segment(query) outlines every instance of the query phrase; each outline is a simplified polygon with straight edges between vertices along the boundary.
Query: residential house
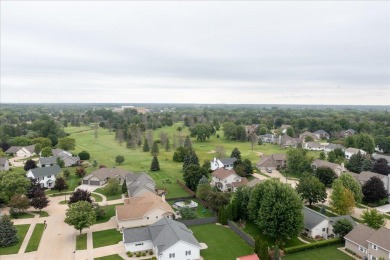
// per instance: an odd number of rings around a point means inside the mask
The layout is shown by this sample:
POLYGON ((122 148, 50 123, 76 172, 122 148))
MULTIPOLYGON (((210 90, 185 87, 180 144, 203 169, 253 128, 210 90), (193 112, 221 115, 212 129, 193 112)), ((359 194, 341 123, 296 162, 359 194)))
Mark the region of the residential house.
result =
POLYGON ((120 205, 116 206, 116 217, 118 225, 121 229, 126 228, 143 226, 152 224, 161 219, 165 217, 169 218, 173 218, 175 213, 171 206, 166 202, 164 195, 161 197, 155 194, 148 192, 139 197, 132 197, 124 199, 124 205, 120 205))
POLYGON ((364 155, 367 153, 363 150, 354 148, 350 147, 351 148, 347 148, 345 151, 345 158, 349 160, 350 159, 352 155, 357 154, 360 152, 363 156, 364 155))
POLYGON ((194 236, 191 230, 181 223, 167 218, 163 218, 150 226, 124 229, 123 232, 123 242, 125 247, 125 251, 136 252, 152 250, 157 259, 158 260, 169 260, 176 259, 197 260, 201 259, 200 252, 201 246, 194 236))
POLYGON ((306 232, 308 236, 313 238, 317 238, 321 237, 326 239, 329 237, 337 236, 333 231, 333 227, 336 222, 341 219, 348 219, 355 227, 356 223, 349 215, 333 217, 328 217, 316 211, 305 206, 302 211, 304 216, 304 232, 306 232))
POLYGON ((7 158, 5 157, 1 158, 0 159, 0 171, 8 171, 10 167, 9 166, 9 162, 7 158))
POLYGON ((309 136, 313 138, 314 142, 315 141, 319 140, 319 136, 315 134, 308 131, 304 131, 306 132, 299 134, 299 138, 303 140, 303 142, 305 142, 305 138, 309 136))
POLYGON ((251 124, 253 125, 249 125, 245 126, 245 131, 247 135, 248 136, 253 133, 256 133, 256 130, 259 126, 259 124, 251 124))
POLYGON ((364 259, 373 260, 386 259, 390 259, 390 230, 384 227, 382 227, 377 230, 369 227, 362 224, 359 224, 351 231, 344 237, 345 241, 345 248, 351 250, 360 257, 364 259))
POLYGON ((348 130, 344 131, 344 137, 346 137, 351 136, 356 134, 356 131, 352 129, 346 129, 348 130))
POLYGON ((303 143, 302 148, 306 149, 307 150, 320 151, 324 151, 325 147, 326 146, 318 142, 305 142, 307 143, 303 143))
POLYGON ((214 160, 210 162, 211 170, 213 170, 213 171, 219 168, 223 168, 229 170, 233 169, 234 165, 234 163, 238 160, 234 157, 232 158, 226 158, 221 160, 216 158, 212 159, 214 160))
POLYGON ((344 171, 345 173, 345 169, 343 164, 339 165, 341 164, 332 163, 325 160, 316 159, 312 162, 311 166, 313 169, 314 170, 315 170, 321 167, 326 167, 331 168, 339 177, 344 171))
POLYGON ((283 134, 286 134, 287 133, 287 129, 290 128, 294 128, 290 125, 284 124, 282 124, 280 128, 279 128, 283 134))
POLYGON ((47 188, 51 188, 54 186, 56 178, 61 172, 61 168, 57 165, 55 165, 50 167, 38 168, 30 169, 26 174, 27 178, 37 179, 38 181, 41 185, 41 187, 47 188))
POLYGON ((324 152, 327 153, 331 151, 334 151, 336 149, 342 149, 340 150, 345 151, 345 147, 344 146, 340 144, 335 144, 331 143, 327 145, 326 145, 324 149, 324 152))
POLYGON ((302 145, 302 139, 298 138, 293 138, 287 135, 282 135, 284 136, 279 136, 278 143, 280 146, 285 147, 292 147, 296 148, 302 145))
POLYGON ((263 143, 276 143, 278 139, 277 138, 275 135, 271 134, 266 134, 264 135, 259 135, 259 137, 263 143))
POLYGON ((258 169, 263 171, 269 169, 274 170, 278 170, 286 167, 287 165, 287 156, 284 154, 274 154, 272 155, 263 155, 259 161, 256 165, 258 169))
POLYGON ((64 166, 66 167, 70 167, 79 164, 80 160, 79 156, 73 156, 70 152, 60 149, 56 148, 51 150, 54 157, 57 157, 64 161, 64 166))
POLYGON ((155 183, 153 179, 148 174, 144 173, 136 174, 130 173, 126 175, 126 183, 129 197, 133 197, 140 196, 148 192, 155 194, 156 194, 155 187, 155 183))
POLYGON ((322 130, 318 130, 312 133, 316 135, 317 135, 319 139, 328 139, 330 138, 330 134, 325 131, 321 129, 322 130))
POLYGON ((27 146, 12 146, 6 151, 4 152, 7 154, 12 154, 18 156, 16 157, 25 158, 30 157, 35 155, 35 145, 31 145, 27 146))
POLYGON ((216 187, 222 191, 225 192, 236 191, 237 188, 248 183, 248 182, 247 178, 237 175, 235 171, 233 169, 229 170, 223 168, 219 168, 212 173, 212 178, 211 185, 216 187))
POLYGON ((238 257, 237 256, 236 260, 259 260, 261 259, 257 256, 258 255, 254 253, 254 254, 244 256, 238 257))
POLYGON ((350 174, 362 184, 360 185, 364 185, 371 177, 377 177, 382 180, 383 183, 385 188, 388 193, 390 192, 390 175, 385 175, 369 171, 364 171, 359 174, 353 173, 348 173, 350 174))
POLYGON ((122 169, 116 168, 101 168, 99 169, 94 171, 90 174, 84 177, 82 183, 83 184, 90 185, 94 185, 101 186, 107 183, 108 179, 113 178, 117 178, 121 184, 125 178, 129 173, 128 171, 122 169))
POLYGON ((385 155, 376 153, 372 154, 372 156, 375 161, 381 159, 385 159, 388 163, 389 167, 390 165, 390 156, 385 155))

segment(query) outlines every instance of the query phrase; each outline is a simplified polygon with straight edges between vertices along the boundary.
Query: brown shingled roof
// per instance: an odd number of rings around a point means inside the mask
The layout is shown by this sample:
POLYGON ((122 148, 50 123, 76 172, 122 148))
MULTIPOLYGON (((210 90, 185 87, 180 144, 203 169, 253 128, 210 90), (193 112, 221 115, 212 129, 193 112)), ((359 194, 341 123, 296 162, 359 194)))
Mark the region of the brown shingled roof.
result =
POLYGON ((124 200, 124 205, 116 206, 117 217, 119 221, 123 220, 138 219, 142 218, 148 213, 155 209, 159 208, 166 211, 166 212, 174 214, 173 210, 169 204, 159 196, 152 193, 146 193, 141 197, 131 197, 124 200))
POLYGON ((235 171, 233 169, 229 170, 227 170, 223 168, 220 168, 216 170, 211 174, 214 176, 220 179, 224 179, 231 175, 232 174, 237 175, 235 171))
POLYGON ((362 224, 359 224, 353 228, 353 230, 348 233, 344 238, 353 242, 366 248, 368 248, 368 244, 367 240, 375 231, 375 230, 367 226, 362 224))
POLYGON ((384 227, 381 227, 381 228, 374 232, 367 240, 370 242, 371 242, 388 251, 390 251, 390 230, 384 227))

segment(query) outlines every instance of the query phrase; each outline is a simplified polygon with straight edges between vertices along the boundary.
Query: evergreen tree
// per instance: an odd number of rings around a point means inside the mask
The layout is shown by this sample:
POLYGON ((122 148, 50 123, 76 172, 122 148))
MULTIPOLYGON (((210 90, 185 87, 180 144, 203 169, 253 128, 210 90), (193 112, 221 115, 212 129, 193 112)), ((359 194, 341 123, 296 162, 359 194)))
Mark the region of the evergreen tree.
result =
POLYGON ((152 147, 151 151, 152 155, 157 156, 159 152, 158 142, 156 141, 154 141, 152 147))
POLYGON ((191 164, 200 165, 199 162, 198 156, 196 154, 194 150, 193 152, 192 148, 185 156, 184 158, 183 165, 183 169, 184 171, 186 167, 191 164))
POLYGON ((361 171, 371 171, 373 167, 373 164, 371 160, 369 159, 365 159, 362 163, 361 171))
POLYGON ((153 171, 159 171, 160 169, 159 163, 158 159, 156 155, 154 155, 152 160, 150 170, 153 171))
POLYGON ((0 247, 7 247, 17 243, 19 239, 17 235, 17 231, 11 219, 8 215, 4 215, 0 216, 0 247))
POLYGON ((198 186, 201 185, 205 184, 209 184, 209 180, 208 179, 204 174, 200 180, 199 179, 198 186))
POLYGON ((167 138, 165 146, 165 151, 168 151, 166 152, 170 151, 170 143, 168 138, 167 138))
POLYGON ((127 189, 126 178, 125 178, 122 184, 122 193, 127 193, 127 189))
POLYGON ((362 168, 363 162, 365 159, 363 155, 359 152, 358 153, 351 156, 348 163, 346 165, 347 169, 355 173, 360 173, 362 168))
POLYGON ((185 139, 184 146, 185 149, 192 149, 192 144, 189 136, 187 135, 185 139))
POLYGON ((146 138, 144 141, 143 150, 143 152, 149 152, 150 150, 149 144, 146 138))
POLYGON ((231 154, 230 158, 236 158, 237 160, 241 160, 241 152, 237 149, 239 148, 234 148, 231 154))

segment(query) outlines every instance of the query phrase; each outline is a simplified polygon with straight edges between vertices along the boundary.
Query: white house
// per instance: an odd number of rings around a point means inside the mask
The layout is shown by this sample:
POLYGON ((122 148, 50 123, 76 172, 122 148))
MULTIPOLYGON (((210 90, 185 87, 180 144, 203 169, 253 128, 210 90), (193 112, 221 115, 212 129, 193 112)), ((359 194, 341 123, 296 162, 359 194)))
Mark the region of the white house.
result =
POLYGON ((126 252, 139 252, 152 251, 158 260, 169 260, 176 259, 197 260, 201 259, 200 252, 201 247, 199 243, 193 235, 192 231, 187 228, 184 224, 167 218, 164 218, 151 225, 146 227, 130 228, 123 230, 123 241, 126 252))
POLYGON ((324 151, 325 147, 326 146, 318 142, 305 142, 307 143, 303 143, 302 148, 307 150, 320 151, 324 151))
POLYGON ((9 162, 7 158, 5 157, 1 158, 0 159, 0 171, 8 171, 9 169, 9 162))
POLYGON ((227 192, 233 191, 234 192, 239 187, 248 183, 248 182, 247 178, 237 175, 233 169, 231 170, 227 170, 223 168, 219 168, 212 173, 212 178, 211 185, 216 187, 222 191, 227 192))
POLYGON ((139 197, 131 197, 124 200, 124 205, 120 205, 116 206, 116 216, 119 228, 126 228, 143 226, 150 225, 161 219, 165 217, 169 218, 173 218, 175 213, 171 206, 165 201, 164 195, 161 197, 152 193, 148 192, 139 197))
POLYGON ((354 148, 349 147, 351 148, 347 148, 345 151, 345 157, 348 161, 350 159, 352 155, 357 154, 360 152, 363 156, 364 155, 367 153, 363 150, 354 148))
POLYGON ((354 227, 357 223, 348 215, 333 217, 328 217, 318 212, 307 207, 304 207, 302 211, 304 216, 304 232, 306 232, 308 236, 313 238, 317 238, 321 237, 326 239, 330 236, 337 236, 333 231, 333 226, 338 220, 346 218, 351 222, 354 227))
POLYGON ((234 158, 227 158, 220 160, 221 159, 214 158, 213 161, 210 162, 210 166, 213 171, 219 168, 223 168, 228 170, 233 169, 234 165, 234 164, 237 160, 237 159, 233 157, 234 158))
POLYGON ((55 166, 39 168, 31 169, 26 173, 26 174, 28 178, 37 179, 43 188, 52 188, 54 185, 56 177, 57 176, 61 173, 61 168, 57 165, 53 165, 55 166))
POLYGON ((30 145, 28 146, 12 146, 6 151, 4 152, 7 154, 15 154, 17 157, 24 158, 30 157, 35 155, 35 145, 30 145))

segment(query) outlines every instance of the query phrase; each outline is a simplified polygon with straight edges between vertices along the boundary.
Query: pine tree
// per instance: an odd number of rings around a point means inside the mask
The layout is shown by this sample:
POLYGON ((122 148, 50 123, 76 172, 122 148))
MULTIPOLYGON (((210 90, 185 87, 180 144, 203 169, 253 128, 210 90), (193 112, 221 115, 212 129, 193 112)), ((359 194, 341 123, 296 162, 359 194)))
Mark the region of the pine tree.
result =
POLYGON ((371 171, 373 167, 373 164, 371 160, 369 159, 365 159, 362 164, 361 171, 371 171))
POLYGON ((232 158, 236 158, 237 160, 241 160, 241 152, 237 149, 239 148, 234 148, 232 152, 230 157, 232 158))
POLYGON ((125 178, 122 185, 122 193, 127 193, 127 189, 126 178, 125 178))
POLYGON ((159 152, 159 149, 157 141, 154 141, 152 147, 151 151, 152 155, 157 156, 159 152))
POLYGON ((194 150, 193 152, 192 148, 185 156, 184 158, 183 165, 183 170, 188 166, 191 164, 200 165, 199 162, 198 156, 196 154, 194 150))
POLYGON ((169 152, 168 151, 170 150, 170 143, 168 138, 167 138, 165 146, 165 151, 169 152))
POLYGON ((143 151, 146 152, 150 151, 150 148, 147 140, 146 139, 144 140, 143 151))
POLYGON ((185 139, 184 146, 185 149, 192 149, 192 144, 189 136, 187 135, 185 139))
POLYGON ((153 156, 153 158, 150 169, 152 171, 159 171, 160 169, 159 162, 157 156, 153 156))
POLYGON ((19 240, 18 236, 17 235, 17 231, 13 223, 8 215, 4 215, 0 217, 0 247, 7 247, 12 245, 18 242, 19 240))

